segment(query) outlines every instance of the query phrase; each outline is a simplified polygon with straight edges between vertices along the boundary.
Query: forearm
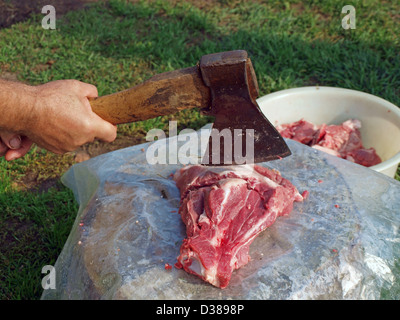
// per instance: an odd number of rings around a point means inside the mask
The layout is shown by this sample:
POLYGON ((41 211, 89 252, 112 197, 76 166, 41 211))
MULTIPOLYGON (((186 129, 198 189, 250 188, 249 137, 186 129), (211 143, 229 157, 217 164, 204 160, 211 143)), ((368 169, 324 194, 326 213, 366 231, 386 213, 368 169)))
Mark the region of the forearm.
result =
POLYGON ((23 134, 28 125, 31 120, 30 117, 35 104, 35 87, 27 85, 22 83, 3 80, 0 79, 0 130, 23 134))

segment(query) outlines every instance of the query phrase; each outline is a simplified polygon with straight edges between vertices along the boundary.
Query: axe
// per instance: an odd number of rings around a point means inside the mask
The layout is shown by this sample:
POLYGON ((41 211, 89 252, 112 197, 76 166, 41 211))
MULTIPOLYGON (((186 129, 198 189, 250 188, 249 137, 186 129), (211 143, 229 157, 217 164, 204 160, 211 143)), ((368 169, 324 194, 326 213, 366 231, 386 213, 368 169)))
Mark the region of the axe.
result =
POLYGON ((235 161, 234 153, 244 154, 247 150, 249 134, 253 150, 252 157, 246 159, 246 163, 252 162, 257 163, 278 159, 291 155, 290 150, 281 136, 261 111, 256 101, 259 91, 255 73, 250 59, 245 50, 236 50, 211 54, 203 56, 195 66, 159 74, 134 87, 112 94, 90 99, 90 103, 94 112, 104 119, 115 125, 145 120, 178 112, 184 109, 197 108, 204 114, 210 115, 215 118, 207 149, 201 164, 214 165, 243 164, 235 161), (229 133, 233 141, 229 143, 217 133, 229 133), (234 150, 238 145, 241 150, 234 150), (219 144, 215 143, 215 139, 219 140, 219 144))

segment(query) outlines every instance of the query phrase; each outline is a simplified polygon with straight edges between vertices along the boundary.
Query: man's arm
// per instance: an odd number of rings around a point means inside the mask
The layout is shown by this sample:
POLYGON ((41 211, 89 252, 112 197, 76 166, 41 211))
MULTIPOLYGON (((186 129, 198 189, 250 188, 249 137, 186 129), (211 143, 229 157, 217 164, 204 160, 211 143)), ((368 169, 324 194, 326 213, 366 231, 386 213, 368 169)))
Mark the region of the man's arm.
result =
POLYGON ((0 79, 0 110, 1 114, 0 121, 0 130, 10 131, 11 129, 18 131, 24 128, 26 120, 21 118, 21 112, 24 111, 28 114, 33 106, 34 96, 35 98, 34 87, 21 83, 3 80, 0 79))
POLYGON ((32 144, 29 138, 20 135, 20 131, 24 128, 25 124, 28 120, 21 116, 23 109, 25 114, 29 114, 29 109, 32 108, 34 99, 34 92, 33 87, 21 83, 2 80, 0 78, 0 156, 5 156, 7 160, 12 160, 21 156, 28 152, 32 144))
POLYGON ((97 90, 95 86, 75 80, 59 80, 36 86, 30 86, 25 84, 0 80, 0 135, 3 141, 5 136, 10 137, 21 136, 21 145, 25 145, 22 150, 9 148, 6 153, 6 159, 10 160, 22 156, 27 152, 26 148, 29 142, 33 142, 46 149, 55 153, 63 153, 74 150, 80 146, 95 139, 111 142, 116 138, 116 127, 100 118, 92 111, 88 98, 97 96, 97 90))

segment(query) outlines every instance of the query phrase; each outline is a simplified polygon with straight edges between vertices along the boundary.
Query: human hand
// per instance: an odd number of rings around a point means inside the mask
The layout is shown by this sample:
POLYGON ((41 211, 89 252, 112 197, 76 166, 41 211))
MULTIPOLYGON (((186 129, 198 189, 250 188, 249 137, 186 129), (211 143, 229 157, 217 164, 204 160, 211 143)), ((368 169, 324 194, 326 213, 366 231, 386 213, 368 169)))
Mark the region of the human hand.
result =
POLYGON ((106 142, 111 142, 116 139, 117 127, 102 119, 92 111, 88 98, 98 97, 97 88, 93 85, 75 80, 57 80, 41 85, 35 87, 35 102, 25 120, 26 128, 22 130, 24 136, 28 137, 29 140, 50 151, 59 154, 74 150, 86 143, 99 139, 106 142))

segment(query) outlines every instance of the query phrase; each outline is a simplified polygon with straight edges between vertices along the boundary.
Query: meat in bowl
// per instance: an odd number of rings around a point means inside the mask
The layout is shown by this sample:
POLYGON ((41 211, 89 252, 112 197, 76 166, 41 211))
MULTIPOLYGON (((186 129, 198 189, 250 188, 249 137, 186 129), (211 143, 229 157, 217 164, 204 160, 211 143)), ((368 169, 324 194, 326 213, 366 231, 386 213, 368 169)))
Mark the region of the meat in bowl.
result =
POLYGON ((292 123, 283 124, 275 127, 284 138, 288 138, 309 146, 364 166, 369 167, 383 162, 374 148, 365 148, 362 143, 360 130, 361 126, 361 122, 356 119, 351 119, 346 121, 339 125, 331 125, 323 124, 318 126, 303 119, 292 123))

